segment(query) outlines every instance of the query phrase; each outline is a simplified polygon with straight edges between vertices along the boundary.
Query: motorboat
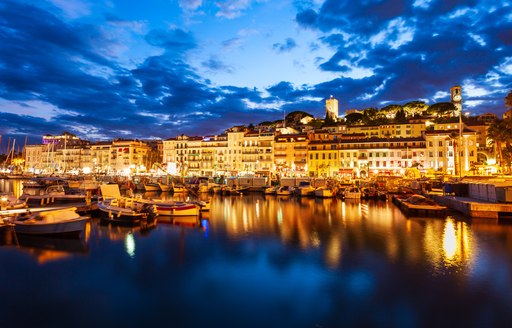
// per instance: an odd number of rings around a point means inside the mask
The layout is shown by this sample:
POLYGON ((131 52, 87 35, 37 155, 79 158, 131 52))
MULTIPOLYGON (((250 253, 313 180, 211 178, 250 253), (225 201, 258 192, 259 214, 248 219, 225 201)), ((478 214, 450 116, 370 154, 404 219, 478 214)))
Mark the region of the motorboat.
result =
POLYGON ((343 194, 343 198, 346 199, 360 199, 361 197, 361 191, 358 187, 354 186, 348 188, 346 188, 343 194))
POLYGON ((263 191, 264 194, 267 195, 274 195, 278 192, 276 191, 280 188, 277 186, 269 186, 271 187, 266 187, 263 191))
POLYGON ((325 186, 322 186, 315 189, 315 197, 324 198, 330 198, 334 197, 335 193, 334 193, 333 189, 325 186))
POLYGON ((86 223, 90 220, 90 217, 81 216, 76 212, 77 208, 75 207, 68 207, 66 208, 49 210, 31 213, 30 211, 15 216, 11 221, 14 225, 15 232, 21 234, 44 235, 79 234, 84 231, 86 223))
POLYGON ((139 198, 127 197, 123 197, 120 195, 119 186, 116 184, 101 184, 101 190, 103 201, 98 202, 98 209, 100 213, 101 220, 106 223, 132 226, 152 221, 157 217, 158 213, 155 206, 151 204, 141 202, 139 198))
POLYGON ((282 186, 278 188, 276 192, 276 195, 281 196, 287 196, 292 195, 293 191, 291 187, 289 186, 282 186))
POLYGON ((100 212, 100 217, 104 222, 122 225, 136 225, 145 222, 154 220, 158 214, 156 207, 154 205, 147 203, 141 203, 138 199, 130 197, 120 197, 118 198, 114 198, 106 199, 98 203, 98 208, 100 212))
POLYGON ((158 215, 171 216, 199 216, 201 207, 197 204, 185 202, 178 202, 166 200, 154 199, 149 200, 139 200, 146 204, 155 205, 158 215))
POLYGON ((0 194, 0 208, 1 210, 5 210, 20 209, 28 207, 27 202, 19 199, 15 197, 11 194, 0 194))
POLYGON ((315 196, 315 189, 317 189, 313 187, 309 181, 301 181, 295 191, 297 195, 302 197, 315 196))

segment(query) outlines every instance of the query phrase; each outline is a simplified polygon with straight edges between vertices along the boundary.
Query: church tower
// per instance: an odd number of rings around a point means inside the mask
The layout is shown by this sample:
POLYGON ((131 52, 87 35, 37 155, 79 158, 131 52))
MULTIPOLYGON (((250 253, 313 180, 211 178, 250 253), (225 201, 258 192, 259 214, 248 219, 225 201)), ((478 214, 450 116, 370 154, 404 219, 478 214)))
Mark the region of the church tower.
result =
POLYGON ((450 91, 451 101, 456 108, 457 115, 462 115, 462 87, 457 85, 450 88, 450 91))
POLYGON ((332 118, 332 119, 336 121, 338 118, 338 100, 336 99, 331 95, 330 97, 331 98, 326 100, 326 116, 328 116, 332 118))

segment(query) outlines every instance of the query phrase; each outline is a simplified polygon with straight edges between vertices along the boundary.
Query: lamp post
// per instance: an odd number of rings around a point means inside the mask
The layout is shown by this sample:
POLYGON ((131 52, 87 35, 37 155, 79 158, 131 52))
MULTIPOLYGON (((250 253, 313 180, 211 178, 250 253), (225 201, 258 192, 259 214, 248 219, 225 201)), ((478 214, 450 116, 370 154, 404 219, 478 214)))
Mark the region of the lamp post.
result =
POLYGON ((460 104, 459 121, 459 142, 458 157, 459 159, 458 164, 458 168, 459 178, 463 177, 462 176, 462 161, 461 150, 462 152, 464 151, 463 142, 463 137, 462 108, 462 103, 460 104))

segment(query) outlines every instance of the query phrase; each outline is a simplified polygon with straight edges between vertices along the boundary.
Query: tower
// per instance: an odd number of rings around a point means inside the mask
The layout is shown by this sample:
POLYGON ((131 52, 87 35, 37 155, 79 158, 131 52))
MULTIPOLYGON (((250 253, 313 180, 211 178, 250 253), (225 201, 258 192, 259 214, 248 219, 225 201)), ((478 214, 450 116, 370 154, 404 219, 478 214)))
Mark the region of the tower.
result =
POLYGON ((462 116, 462 87, 457 85, 450 88, 450 91, 451 101, 456 108, 457 113, 462 116))
POLYGON ((333 120, 337 120, 338 116, 338 100, 336 99, 331 95, 329 99, 326 100, 326 116, 328 116, 332 118, 333 120))

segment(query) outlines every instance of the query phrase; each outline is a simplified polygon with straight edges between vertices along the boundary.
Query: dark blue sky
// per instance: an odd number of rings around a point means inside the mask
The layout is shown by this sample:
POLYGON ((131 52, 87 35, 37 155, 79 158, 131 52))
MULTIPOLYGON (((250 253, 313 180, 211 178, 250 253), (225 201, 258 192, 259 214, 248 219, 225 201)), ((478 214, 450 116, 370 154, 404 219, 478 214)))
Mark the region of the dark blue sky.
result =
POLYGON ((180 134, 199 135, 216 134, 233 125, 255 123, 283 118, 283 112, 302 110, 321 117, 325 115, 324 102, 331 94, 340 101, 340 113, 352 108, 382 107, 395 103, 402 104, 414 100, 423 100, 430 104, 449 100, 448 89, 456 84, 463 85, 464 111, 473 114, 491 112, 501 115, 505 111, 504 98, 512 88, 512 1, 394 0, 385 1, 301 0, 276 1, 266 0, 164 0, 141 1, 125 0, 43 0, 39 1, 3 0, 0 4, 0 99, 2 145, 1 152, 5 150, 8 138, 16 138, 18 145, 28 136, 30 144, 39 142, 44 134, 57 134, 68 131, 91 140, 116 138, 169 138, 180 134))

